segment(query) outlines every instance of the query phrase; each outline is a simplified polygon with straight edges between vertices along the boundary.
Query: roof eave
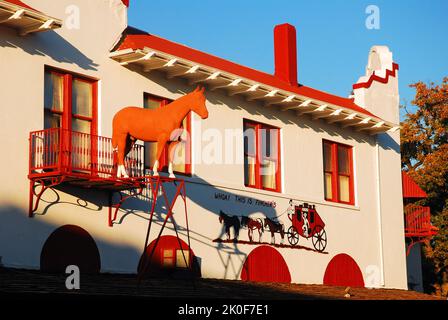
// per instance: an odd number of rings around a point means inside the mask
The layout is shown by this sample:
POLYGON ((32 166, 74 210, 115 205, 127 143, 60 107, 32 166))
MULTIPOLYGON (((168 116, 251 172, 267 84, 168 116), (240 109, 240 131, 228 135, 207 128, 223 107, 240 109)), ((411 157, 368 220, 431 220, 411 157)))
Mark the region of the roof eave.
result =
POLYGON ((19 35, 23 36, 32 33, 41 32, 62 27, 63 21, 32 9, 31 9, 0 0, 0 26, 5 26, 18 30, 19 35))
POLYGON ((144 72, 150 72, 154 70, 158 70, 166 73, 168 78, 178 77, 187 79, 190 84, 206 84, 211 91, 218 89, 226 91, 229 96, 240 95, 251 101, 260 101, 267 107, 276 107, 283 111, 293 110, 299 116, 308 115, 314 120, 322 119, 330 123, 339 124, 342 128, 350 127, 357 131, 361 131, 372 135, 387 132, 392 132, 400 129, 399 125, 385 121, 375 116, 355 111, 345 106, 335 104, 298 93, 293 90, 286 90, 249 79, 219 69, 194 62, 187 59, 147 47, 140 49, 127 48, 110 53, 110 57, 124 66, 133 65, 141 67, 144 72))

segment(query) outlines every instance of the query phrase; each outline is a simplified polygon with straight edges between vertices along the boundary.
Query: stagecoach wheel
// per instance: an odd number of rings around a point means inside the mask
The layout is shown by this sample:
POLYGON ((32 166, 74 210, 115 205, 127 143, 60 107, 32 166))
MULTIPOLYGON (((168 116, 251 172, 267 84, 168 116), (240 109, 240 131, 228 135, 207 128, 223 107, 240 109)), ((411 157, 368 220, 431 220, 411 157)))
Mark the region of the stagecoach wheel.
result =
POLYGON ((322 226, 319 225, 315 227, 312 238, 312 242, 314 247, 318 252, 322 252, 326 248, 327 242, 327 237, 326 232, 322 226))
POLYGON ((288 242, 293 246, 294 246, 298 243, 299 239, 299 235, 297 231, 294 226, 290 226, 292 227, 289 227, 287 235, 288 235, 288 242))

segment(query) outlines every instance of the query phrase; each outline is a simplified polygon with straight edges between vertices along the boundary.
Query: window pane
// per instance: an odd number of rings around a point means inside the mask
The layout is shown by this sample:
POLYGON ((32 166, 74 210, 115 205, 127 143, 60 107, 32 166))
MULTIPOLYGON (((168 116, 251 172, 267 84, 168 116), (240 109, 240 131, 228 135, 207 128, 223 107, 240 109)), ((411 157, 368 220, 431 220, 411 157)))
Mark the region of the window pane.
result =
POLYGON ((86 133, 90 134, 90 124, 91 122, 87 120, 83 120, 75 118, 72 118, 72 131, 83 132, 81 133, 86 133))
POLYGON ((346 176, 339 176, 339 200, 345 202, 350 202, 350 187, 349 189, 350 183, 350 178, 346 176))
POLYGON ((333 199, 332 190, 332 177, 331 173, 325 173, 325 177, 324 181, 325 187, 325 199, 333 199))
POLYGON ((245 124, 244 129, 244 150, 245 154, 252 156, 256 156, 256 140, 255 136, 256 132, 254 126, 249 124, 245 124))
POLYGON ((252 186, 254 186, 256 182, 255 177, 255 163, 256 165, 255 157, 247 156, 245 156, 245 185, 252 186))
POLYGON ((264 128, 260 130, 262 148, 262 152, 261 156, 264 158, 277 159, 278 155, 278 129, 268 128, 264 128))
POLYGON ((324 171, 332 171, 332 157, 331 148, 331 144, 327 143, 324 143, 323 146, 324 165, 324 171))
POLYGON ((63 77, 59 75, 55 74, 51 72, 45 72, 44 87, 44 108, 63 112, 63 77))
POLYGON ((61 115, 54 113, 52 113, 49 109, 45 109, 44 114, 44 127, 45 129, 52 128, 59 128, 62 126, 62 122, 61 119, 62 119, 61 115))
POLYGON ((261 164, 261 174, 262 186, 263 188, 276 189, 276 173, 277 169, 276 162, 271 160, 263 160, 261 164))
POLYGON ((144 100, 144 108, 151 109, 155 109, 161 106, 161 100, 156 99, 146 96, 144 100))
POLYGON ((187 250, 176 250, 176 266, 178 267, 185 268, 189 267, 189 262, 190 258, 189 251, 187 250))
POLYGON ((92 117, 92 113, 93 91, 92 84, 81 80, 74 79, 72 87, 72 113, 74 114, 81 115, 87 117, 92 117))
POLYGON ((163 254, 162 259, 163 266, 168 267, 173 267, 174 265, 174 263, 173 250, 163 250, 163 254))
POLYGON ((344 174, 350 174, 349 157, 349 153, 348 155, 349 149, 346 147, 338 146, 338 169, 339 173, 344 174))

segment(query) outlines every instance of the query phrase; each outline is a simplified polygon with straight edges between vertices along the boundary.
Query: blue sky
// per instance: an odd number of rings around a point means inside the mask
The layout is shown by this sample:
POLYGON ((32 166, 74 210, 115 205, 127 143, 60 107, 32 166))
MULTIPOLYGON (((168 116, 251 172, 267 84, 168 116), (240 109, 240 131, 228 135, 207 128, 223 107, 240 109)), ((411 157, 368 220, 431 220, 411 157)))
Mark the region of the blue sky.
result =
POLYGON ((369 50, 372 45, 387 45, 394 54, 394 60, 400 65, 399 76, 401 103, 410 106, 415 92, 408 85, 419 80, 440 83, 443 77, 448 75, 448 1, 444 0, 421 1, 413 0, 402 1, 396 0, 381 1, 345 0, 318 0, 314 1, 270 0, 183 1, 179 0, 161 1, 131 0, 129 19, 130 25, 171 40, 271 74, 274 70, 273 43, 273 29, 275 25, 287 22, 296 27, 298 38, 298 77, 300 83, 341 96, 346 96, 351 92, 351 87, 364 72, 369 50), (370 30, 366 28, 365 21, 368 15, 365 11, 368 5, 376 5, 380 11, 380 30, 370 30))

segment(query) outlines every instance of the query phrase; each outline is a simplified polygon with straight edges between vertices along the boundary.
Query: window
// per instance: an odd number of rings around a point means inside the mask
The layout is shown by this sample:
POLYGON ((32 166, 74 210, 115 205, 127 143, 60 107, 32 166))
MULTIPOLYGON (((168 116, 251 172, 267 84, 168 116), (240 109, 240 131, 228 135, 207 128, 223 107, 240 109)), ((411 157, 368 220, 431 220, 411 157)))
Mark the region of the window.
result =
MULTIPOLYGON (((65 134, 59 139, 63 139, 65 145, 71 145, 71 160, 65 159, 69 153, 64 153, 64 163, 70 163, 72 170, 79 172, 84 172, 94 170, 97 162, 97 151, 96 139, 92 139, 91 135, 97 135, 97 81, 78 75, 50 68, 46 68, 44 78, 44 129, 59 128, 72 132, 69 136, 65 134), (72 140, 65 140, 70 136, 72 140)), ((50 159, 51 155, 44 154, 45 159, 50 159)), ((52 143, 51 138, 44 143, 52 143)))
POLYGON ((176 266, 180 268, 188 268, 190 264, 190 254, 189 250, 176 250, 176 266))
POLYGON ((165 267, 174 267, 174 250, 168 249, 164 249, 166 250, 162 250, 162 266, 165 267))
POLYGON ((353 172, 352 155, 352 148, 353 147, 328 141, 323 141, 323 148, 324 174, 324 180, 325 200, 350 204, 354 204, 353 172))
POLYGON ((44 95, 44 128, 61 128, 78 132, 96 135, 97 131, 96 116, 97 118, 96 98, 97 82, 80 76, 47 68, 45 72, 44 95))
MULTIPOLYGON (((173 161, 173 170, 175 173, 186 174, 191 174, 191 168, 190 156, 191 152, 190 141, 191 115, 189 113, 182 123, 183 132, 180 138, 180 142, 175 149, 173 161)), ((161 108, 173 101, 166 99, 145 93, 144 96, 144 108, 151 109, 161 108)), ((153 142, 145 142, 145 154, 144 159, 146 168, 152 169, 153 166, 156 160, 157 148, 157 143, 153 142)), ((168 156, 167 147, 166 145, 159 160, 159 171, 168 171, 168 164, 169 160, 168 156)))
POLYGON ((280 157, 279 142, 280 138, 279 129, 274 127, 263 124, 250 121, 244 120, 244 182, 245 186, 274 191, 280 191, 280 157))

